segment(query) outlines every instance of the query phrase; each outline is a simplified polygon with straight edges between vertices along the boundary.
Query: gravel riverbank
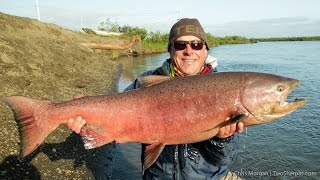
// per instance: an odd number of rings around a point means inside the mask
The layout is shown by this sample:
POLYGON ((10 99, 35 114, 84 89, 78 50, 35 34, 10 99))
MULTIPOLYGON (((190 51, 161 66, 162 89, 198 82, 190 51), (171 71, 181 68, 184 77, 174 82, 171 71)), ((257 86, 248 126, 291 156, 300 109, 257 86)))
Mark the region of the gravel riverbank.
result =
MULTIPOLYGON (((79 44, 85 42, 93 42, 119 44, 123 44, 127 40, 109 37, 101 37, 68 30, 53 24, 42 23, 36 20, 8 15, 0 13, 0 98, 13 95, 19 95, 56 101, 64 101, 72 98, 75 94, 80 93, 86 95, 93 95, 109 93, 116 91, 116 82, 121 70, 119 63, 113 60, 109 57, 110 52, 100 50, 91 50, 79 44)), ((0 179, 67 179, 92 179, 100 173, 95 172, 99 168, 94 162, 98 159, 107 159, 107 161, 112 162, 112 155, 115 150, 115 145, 111 144, 104 147, 103 152, 100 148, 93 150, 84 150, 82 142, 78 135, 71 133, 65 126, 61 126, 47 138, 44 144, 40 146, 35 153, 25 159, 18 159, 19 149, 19 142, 18 129, 14 121, 12 111, 0 101, 0 140, 1 144, 0 153, 0 179)), ((100 168, 110 169, 107 164, 100 168)))

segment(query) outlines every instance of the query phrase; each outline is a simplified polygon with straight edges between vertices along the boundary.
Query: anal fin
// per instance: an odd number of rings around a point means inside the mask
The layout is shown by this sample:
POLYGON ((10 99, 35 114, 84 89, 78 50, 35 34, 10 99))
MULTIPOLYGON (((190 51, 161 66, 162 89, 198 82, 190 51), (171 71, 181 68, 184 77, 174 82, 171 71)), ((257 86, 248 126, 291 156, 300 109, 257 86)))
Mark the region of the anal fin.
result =
POLYGON ((109 143, 113 141, 113 139, 105 133, 103 133, 105 134, 99 133, 92 128, 86 125, 81 128, 80 135, 84 143, 85 149, 91 149, 96 148, 109 143))
POLYGON ((164 148, 166 146, 159 142, 157 142, 147 146, 145 150, 145 154, 143 168, 143 172, 151 166, 157 159, 164 148))

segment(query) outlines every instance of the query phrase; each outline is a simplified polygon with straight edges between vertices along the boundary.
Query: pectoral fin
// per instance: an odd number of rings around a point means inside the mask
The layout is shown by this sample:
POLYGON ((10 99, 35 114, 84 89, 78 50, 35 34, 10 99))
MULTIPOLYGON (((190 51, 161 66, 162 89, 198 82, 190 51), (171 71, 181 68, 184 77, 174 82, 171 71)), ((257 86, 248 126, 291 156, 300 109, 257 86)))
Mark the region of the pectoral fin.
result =
POLYGON ((158 142, 147 146, 145 150, 145 155, 143 167, 143 173, 144 171, 144 170, 148 169, 156 160, 159 156, 163 149, 164 149, 165 145, 161 144, 163 143, 158 142))
POLYGON ((229 120, 225 121, 219 125, 220 128, 223 127, 236 123, 243 121, 244 119, 248 117, 248 114, 246 113, 241 113, 239 114, 235 114, 232 116, 231 116, 229 120))

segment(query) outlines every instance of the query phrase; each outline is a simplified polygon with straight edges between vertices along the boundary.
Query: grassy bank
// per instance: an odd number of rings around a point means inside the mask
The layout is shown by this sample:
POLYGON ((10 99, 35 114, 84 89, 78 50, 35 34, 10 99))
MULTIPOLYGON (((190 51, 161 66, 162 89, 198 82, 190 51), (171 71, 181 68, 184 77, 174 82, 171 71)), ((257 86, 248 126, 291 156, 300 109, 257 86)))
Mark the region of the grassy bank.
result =
MULTIPOLYGON (((132 27, 127 25, 123 26, 120 26, 111 22, 108 22, 109 27, 101 28, 99 29, 109 31, 114 31, 118 32, 119 30, 125 34, 130 36, 137 35, 141 36, 141 43, 137 47, 134 52, 139 55, 140 54, 161 53, 167 51, 167 44, 169 35, 168 33, 154 32, 148 32, 146 29, 138 27, 132 27)), ((261 42, 266 42, 289 41, 320 41, 320 36, 300 37, 286 37, 276 38, 278 37, 272 38, 250 38, 238 36, 232 36, 218 37, 211 34, 207 32, 208 45, 211 47, 215 47, 220 45, 237 44, 245 44, 261 42)))
MULTIPOLYGON (((135 50, 137 54, 145 54, 160 53, 167 52, 168 34, 164 34, 160 36, 164 36, 161 38, 157 38, 147 37, 141 41, 141 45, 137 46, 135 50)), ((208 42, 209 47, 214 47, 222 45, 233 44, 241 44, 254 43, 257 41, 251 41, 250 39, 243 37, 237 36, 217 37, 210 35, 212 34, 207 34, 208 42)))
MULTIPOLYGON (((53 24, 42 23, 36 20, 9 15, 0 13, 0 98, 7 96, 18 95, 51 100, 56 101, 63 101, 71 99, 77 93, 88 95, 106 94, 114 91, 116 87, 115 83, 120 71, 119 63, 111 59, 112 51, 106 51, 94 50, 84 47, 79 43, 88 42, 94 42, 118 44, 126 43, 128 39, 121 39, 112 37, 104 38, 97 36, 72 31, 65 29, 53 24)), ((112 147, 109 152, 105 150, 103 155, 99 155, 99 149, 89 151, 84 149, 83 144, 79 136, 72 133, 64 126, 60 127, 48 137, 44 144, 41 145, 34 154, 25 159, 18 158, 20 141, 18 130, 11 111, 4 103, 0 101, 0 140, 1 144, 0 153, 0 179, 93 179, 95 170, 99 167, 91 165, 92 160, 106 158, 112 161, 112 147)))

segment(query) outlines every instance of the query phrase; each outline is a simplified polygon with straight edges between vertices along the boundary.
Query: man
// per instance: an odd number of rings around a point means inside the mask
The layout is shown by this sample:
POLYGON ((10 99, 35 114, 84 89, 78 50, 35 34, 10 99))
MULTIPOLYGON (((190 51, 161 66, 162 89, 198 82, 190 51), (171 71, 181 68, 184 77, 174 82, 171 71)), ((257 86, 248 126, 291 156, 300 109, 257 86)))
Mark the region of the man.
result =
MULTIPOLYGON (((234 133, 243 131, 243 123, 237 123, 221 128, 218 134, 214 137, 208 140, 202 142, 191 144, 166 145, 156 162, 149 168, 144 171, 143 179, 231 179, 241 179, 234 174, 229 172, 227 165, 234 159, 238 147, 237 143, 238 139, 234 133)), ((188 76, 212 73, 216 72, 216 68, 205 62, 208 58, 208 51, 209 49, 205 32, 197 19, 189 19, 185 18, 178 21, 172 27, 169 34, 168 51, 171 57, 165 61, 163 65, 155 70, 145 72, 142 76, 149 75, 161 75, 174 77, 177 76, 188 76)), ((68 123, 68 127, 76 132, 80 132, 80 127, 86 123, 83 119, 79 118, 75 121, 71 118, 68 123)), ((139 77, 130 86, 125 89, 125 91, 136 89, 140 87, 139 77)), ((142 145, 142 164, 144 160, 144 152, 146 145, 142 145)))

